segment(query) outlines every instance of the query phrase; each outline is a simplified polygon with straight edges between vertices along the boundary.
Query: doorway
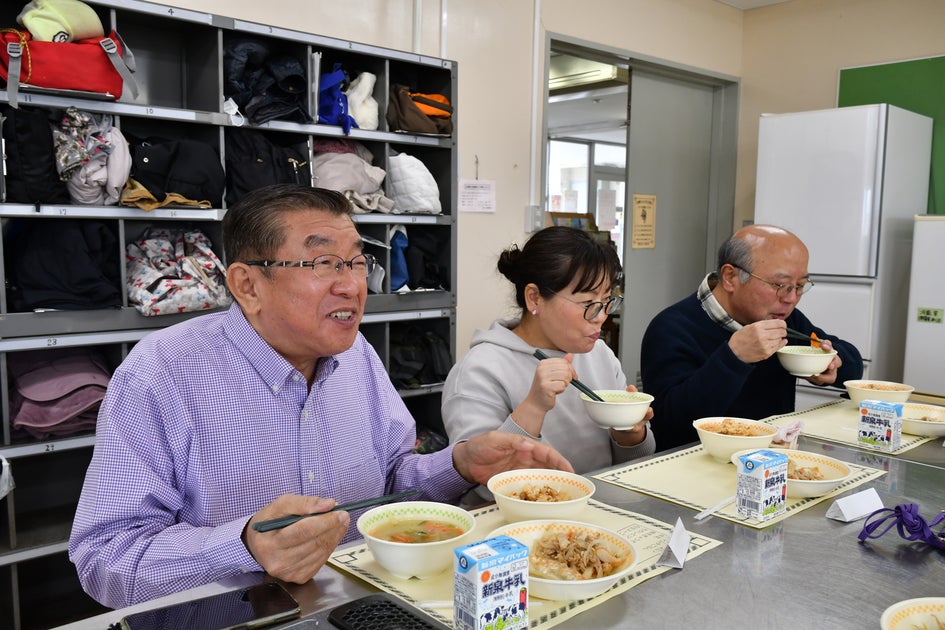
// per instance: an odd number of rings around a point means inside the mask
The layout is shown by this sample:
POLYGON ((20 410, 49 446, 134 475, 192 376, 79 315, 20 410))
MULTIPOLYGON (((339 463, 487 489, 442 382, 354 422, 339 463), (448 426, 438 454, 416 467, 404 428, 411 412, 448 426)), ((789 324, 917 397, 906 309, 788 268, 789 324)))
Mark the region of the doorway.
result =
POLYGON ((619 331, 618 354, 629 382, 640 386, 640 341, 650 320, 661 310, 694 291, 705 274, 714 269, 717 246, 731 233, 733 226, 738 80, 653 60, 549 35, 548 44, 548 92, 545 111, 545 211, 589 213, 599 229, 609 230, 624 266, 624 307, 612 317, 619 331), (648 239, 639 226, 634 240, 633 206, 635 195, 642 195, 652 202, 648 239))

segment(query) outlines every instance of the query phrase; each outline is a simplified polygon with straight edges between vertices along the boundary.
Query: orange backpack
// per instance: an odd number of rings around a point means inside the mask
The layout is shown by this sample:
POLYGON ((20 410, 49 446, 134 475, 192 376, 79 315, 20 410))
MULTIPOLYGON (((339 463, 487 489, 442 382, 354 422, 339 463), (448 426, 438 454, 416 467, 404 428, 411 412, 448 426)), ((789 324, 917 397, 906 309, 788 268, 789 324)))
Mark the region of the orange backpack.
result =
POLYGON ((430 94, 414 92, 408 92, 409 96, 416 104, 420 111, 429 116, 444 118, 449 118, 452 113, 452 107, 449 100, 446 96, 435 93, 430 94))

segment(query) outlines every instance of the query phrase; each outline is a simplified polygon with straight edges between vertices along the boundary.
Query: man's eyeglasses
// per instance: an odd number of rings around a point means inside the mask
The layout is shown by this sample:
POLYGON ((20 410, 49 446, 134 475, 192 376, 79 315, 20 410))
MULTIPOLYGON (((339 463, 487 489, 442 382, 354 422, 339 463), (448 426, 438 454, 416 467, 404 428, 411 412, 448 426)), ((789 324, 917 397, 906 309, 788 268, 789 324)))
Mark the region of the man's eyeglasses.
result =
POLYGON ((810 280, 802 284, 781 284, 766 280, 740 267, 735 268, 746 273, 750 276, 772 287, 776 290, 776 294, 779 299, 783 298, 791 294, 791 292, 795 292, 798 298, 806 293, 814 286, 814 282, 810 280))
POLYGON ((356 278, 365 278, 372 273, 377 264, 375 257, 369 254, 362 254, 355 256, 349 260, 345 260, 339 256, 331 254, 323 254, 310 261, 287 261, 257 260, 245 261, 245 264, 252 266, 271 267, 311 267, 318 278, 325 279, 334 279, 341 275, 346 266, 356 278))
POLYGON ((622 295, 616 295, 609 297, 605 302, 597 301, 588 303, 576 301, 558 294, 554 295, 574 304, 584 307, 584 319, 590 321, 595 319, 603 310, 607 316, 616 311, 621 305, 624 299, 622 295))

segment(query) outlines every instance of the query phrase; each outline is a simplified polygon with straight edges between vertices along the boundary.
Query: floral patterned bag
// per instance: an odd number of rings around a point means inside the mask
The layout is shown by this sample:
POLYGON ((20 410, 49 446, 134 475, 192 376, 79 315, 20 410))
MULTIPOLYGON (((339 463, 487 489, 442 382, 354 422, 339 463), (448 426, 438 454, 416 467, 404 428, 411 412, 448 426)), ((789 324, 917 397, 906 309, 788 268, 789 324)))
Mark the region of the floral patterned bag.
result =
POLYGON ((127 285, 129 301, 142 315, 151 316, 212 309, 229 305, 233 301, 225 286, 225 268, 212 249, 209 239, 199 230, 186 231, 153 228, 146 231, 139 240, 128 244, 126 250, 127 285))

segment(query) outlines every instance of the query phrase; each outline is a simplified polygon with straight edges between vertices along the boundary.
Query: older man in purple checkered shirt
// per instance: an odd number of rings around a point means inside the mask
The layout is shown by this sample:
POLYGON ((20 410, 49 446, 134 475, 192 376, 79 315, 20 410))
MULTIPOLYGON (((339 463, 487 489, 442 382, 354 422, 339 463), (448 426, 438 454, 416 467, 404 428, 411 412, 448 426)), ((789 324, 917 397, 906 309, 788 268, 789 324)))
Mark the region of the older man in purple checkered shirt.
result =
POLYGON ((500 470, 528 467, 571 469, 569 462, 548 446, 508 433, 490 432, 431 454, 414 455, 415 423, 391 383, 377 355, 358 330, 367 294, 366 277, 374 265, 349 215, 350 204, 341 193, 286 184, 250 193, 223 220, 224 248, 230 260, 227 282, 236 303, 226 312, 204 315, 153 333, 138 343, 113 375, 100 412, 95 448, 73 525, 68 552, 86 592, 106 606, 122 607, 245 572, 264 571, 285 581, 303 583, 312 578, 338 544, 358 537, 352 525, 359 513, 331 512, 270 532, 255 532, 252 523, 285 515, 324 512, 341 503, 419 487, 425 500, 453 501, 500 470))

